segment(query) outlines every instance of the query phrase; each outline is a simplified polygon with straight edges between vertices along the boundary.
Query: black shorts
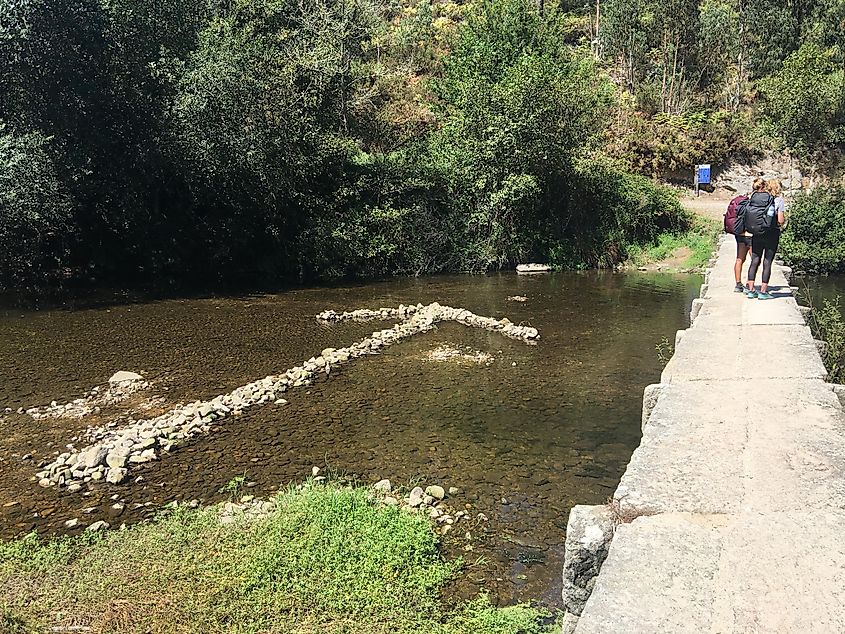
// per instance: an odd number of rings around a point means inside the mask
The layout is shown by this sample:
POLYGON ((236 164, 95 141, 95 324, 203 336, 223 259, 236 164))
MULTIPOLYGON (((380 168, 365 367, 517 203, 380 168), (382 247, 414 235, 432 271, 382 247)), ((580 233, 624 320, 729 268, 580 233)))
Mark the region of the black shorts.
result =
POLYGON ((752 243, 752 238, 749 236, 735 236, 736 241, 738 245, 743 244, 747 246, 747 247, 751 247, 752 243))

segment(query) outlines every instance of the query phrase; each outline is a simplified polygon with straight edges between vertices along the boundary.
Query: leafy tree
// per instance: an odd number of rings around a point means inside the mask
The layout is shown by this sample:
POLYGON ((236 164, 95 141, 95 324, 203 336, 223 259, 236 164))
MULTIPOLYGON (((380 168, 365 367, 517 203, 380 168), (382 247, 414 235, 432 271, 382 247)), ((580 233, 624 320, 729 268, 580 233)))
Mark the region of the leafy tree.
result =
POLYGON ((45 0, 1 0, 0 5, 0 83, 0 118, 21 128, 39 129, 48 134, 60 133, 74 138, 78 141, 89 140, 100 132, 97 122, 107 118, 109 107, 109 45, 104 35, 107 18, 100 5, 94 0, 72 0, 56 3, 45 0))
POLYGON ((445 60, 444 76, 436 85, 443 125, 431 140, 432 163, 445 181, 448 195, 463 215, 467 242, 465 264, 467 268, 497 267, 523 258, 558 208, 559 198, 556 193, 572 170, 574 156, 588 146, 602 128, 611 95, 610 87, 589 58, 567 49, 559 37, 555 17, 544 19, 528 0, 503 0, 480 3, 469 15, 451 55, 445 60))
POLYGON ((636 92, 639 82, 646 74, 647 57, 652 45, 656 22, 654 7, 650 0, 633 0, 629 3, 618 0, 605 0, 602 4, 600 38, 604 52, 619 59, 628 92, 632 94, 636 92))
MULTIPOLYGON (((105 0, 0 0, 0 118, 3 128, 4 239, 8 245, 0 282, 48 275, 63 266, 75 274, 160 286, 163 278, 210 281, 235 277, 367 275, 497 267, 531 254, 568 253, 567 262, 600 261, 595 255, 611 234, 623 241, 650 233, 648 214, 630 218, 633 234, 619 229, 628 201, 590 176, 596 172, 618 180, 620 173, 592 167, 587 157, 599 147, 613 100, 613 85, 579 44, 582 4, 572 1, 536 6, 529 0, 485 0, 471 4, 417 0, 396 4, 373 0, 105 0), (579 203, 586 190, 607 192, 601 214, 579 203)), ((631 61, 631 90, 642 96, 654 91, 655 110, 681 110, 688 100, 699 52, 693 45, 697 21, 690 0, 673 0, 667 5, 639 0, 643 12, 607 42, 631 61)), ((608 0, 607 23, 630 18, 608 0)), ((716 60, 700 76, 718 77, 716 60)), ((659 201, 652 207, 675 213, 659 201)))
POLYGON ((699 32, 696 41, 696 48, 698 63, 694 84, 702 88, 711 104, 723 106, 725 109, 734 111, 738 108, 743 90, 743 79, 740 70, 742 48, 741 37, 745 37, 740 26, 739 15, 735 0, 705 0, 700 5, 699 32))
POLYGON ((367 61, 374 52, 368 46, 378 22, 378 6, 363 0, 310 0, 306 3, 295 0, 236 1, 227 17, 214 21, 202 35, 198 50, 190 57, 173 110, 177 142, 195 169, 198 187, 212 193, 219 206, 204 218, 205 227, 223 258, 264 269, 289 266, 296 261, 295 238, 308 219, 335 205, 337 192, 345 185, 348 167, 357 149, 351 134, 362 126, 370 112, 358 89, 373 82, 367 61))
POLYGON ((760 89, 764 97, 763 110, 774 132, 787 146, 801 155, 808 156, 822 149, 832 138, 833 125, 840 101, 841 72, 834 67, 830 53, 813 44, 806 44, 789 56, 779 71, 760 82, 760 89))

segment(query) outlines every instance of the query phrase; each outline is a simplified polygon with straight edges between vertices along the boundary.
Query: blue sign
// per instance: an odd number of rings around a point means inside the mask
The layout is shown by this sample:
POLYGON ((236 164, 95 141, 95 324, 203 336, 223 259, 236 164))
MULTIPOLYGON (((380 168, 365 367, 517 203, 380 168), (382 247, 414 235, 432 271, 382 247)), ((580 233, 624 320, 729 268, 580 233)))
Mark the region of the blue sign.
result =
POLYGON ((711 184, 711 164, 703 164, 697 166, 697 180, 696 178, 698 184, 711 184))

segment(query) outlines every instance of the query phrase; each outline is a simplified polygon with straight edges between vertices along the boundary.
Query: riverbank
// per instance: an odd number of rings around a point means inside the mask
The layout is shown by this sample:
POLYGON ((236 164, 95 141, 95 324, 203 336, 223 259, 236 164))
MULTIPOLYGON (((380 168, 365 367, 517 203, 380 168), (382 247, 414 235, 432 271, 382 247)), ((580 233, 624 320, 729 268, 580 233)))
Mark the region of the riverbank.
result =
MULTIPOLYGON (((178 504, 154 520, 115 531, 84 533, 76 537, 42 542, 35 534, 0 545, 0 628, 5 632, 53 631, 110 633, 173 632, 353 633, 476 634, 537 634, 550 630, 548 614, 523 605, 495 609, 482 594, 471 601, 444 602, 442 588, 468 565, 459 559, 443 560, 427 507, 425 514, 390 504, 373 489, 309 480, 302 486, 286 489, 266 503, 269 510, 253 514, 250 495, 243 506, 227 504, 195 509, 178 504)), ((237 483, 229 489, 237 495, 237 483)))
POLYGON ((821 355, 829 374, 829 380, 833 383, 842 384, 845 380, 845 315, 843 315, 842 299, 841 295, 836 295, 832 298, 822 298, 816 303, 808 287, 804 292, 802 299, 805 305, 801 309, 805 316, 815 338, 818 342, 821 355))
POLYGON ((685 273, 702 271, 710 257, 714 246, 723 229, 721 220, 729 201, 718 197, 695 198, 683 193, 679 195, 679 202, 689 217, 688 228, 682 231, 663 232, 650 242, 629 247, 626 267, 646 271, 675 272, 685 273))

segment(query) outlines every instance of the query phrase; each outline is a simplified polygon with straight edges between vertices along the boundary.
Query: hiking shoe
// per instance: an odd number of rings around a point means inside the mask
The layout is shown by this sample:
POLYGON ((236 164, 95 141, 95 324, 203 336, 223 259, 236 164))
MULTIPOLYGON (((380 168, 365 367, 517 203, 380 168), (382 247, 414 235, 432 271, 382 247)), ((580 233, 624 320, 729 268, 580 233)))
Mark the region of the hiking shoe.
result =
POLYGON ((767 292, 762 292, 762 291, 758 293, 757 294, 757 299, 764 300, 773 299, 774 297, 773 295, 767 292))
POLYGON ((734 292, 739 293, 744 293, 746 292, 746 288, 743 284, 739 283, 737 283, 734 288, 734 292))
POLYGON ((746 293, 746 297, 750 299, 754 299, 758 297, 758 292, 755 290, 748 290, 746 293))

